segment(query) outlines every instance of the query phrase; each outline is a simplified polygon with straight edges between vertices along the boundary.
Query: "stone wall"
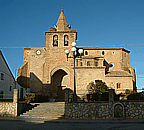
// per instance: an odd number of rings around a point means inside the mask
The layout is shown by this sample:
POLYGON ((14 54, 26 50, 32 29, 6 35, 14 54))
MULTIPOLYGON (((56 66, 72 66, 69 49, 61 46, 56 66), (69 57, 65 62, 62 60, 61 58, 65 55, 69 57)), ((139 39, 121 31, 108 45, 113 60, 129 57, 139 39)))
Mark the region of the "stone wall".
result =
POLYGON ((72 103, 66 102, 65 105, 65 118, 68 119, 103 119, 144 119, 144 101, 123 101, 121 102, 116 102, 112 103, 108 102, 90 102, 72 103))
POLYGON ((72 119, 108 119, 112 118, 112 114, 110 110, 112 109, 112 106, 108 103, 104 102, 106 103, 103 102, 103 103, 98 102, 100 103, 65 103, 65 118, 72 119))
POLYGON ((125 118, 128 119, 144 119, 144 101, 126 101, 121 103, 124 104, 125 110, 125 118))
POLYGON ((26 104, 27 103, 18 103, 17 106, 17 115, 18 117, 24 108, 25 108, 26 104))
POLYGON ((0 117, 17 117, 23 109, 24 108, 26 104, 18 103, 18 89, 14 89, 13 102, 0 102, 0 117))
POLYGON ((17 111, 16 107, 17 109, 17 104, 12 102, 13 103, 7 102, 2 102, 4 103, 0 103, 0 117, 16 117, 17 115, 16 113, 17 111))

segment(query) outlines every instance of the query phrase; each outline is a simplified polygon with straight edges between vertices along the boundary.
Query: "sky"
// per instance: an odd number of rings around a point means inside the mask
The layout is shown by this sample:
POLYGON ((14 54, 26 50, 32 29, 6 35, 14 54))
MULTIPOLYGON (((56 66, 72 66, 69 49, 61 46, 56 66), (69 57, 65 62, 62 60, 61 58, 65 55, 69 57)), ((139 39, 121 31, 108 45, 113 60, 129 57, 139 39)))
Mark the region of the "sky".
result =
POLYGON ((73 30, 78 30, 78 35, 77 46, 80 47, 92 48, 99 47, 123 47, 126 49, 131 51, 130 56, 130 65, 135 69, 136 73, 136 84, 138 89, 144 88, 144 68, 143 70, 144 62, 144 0, 0 0, 0 49, 3 53, 14 76, 16 71, 23 63, 23 56, 24 48, 29 47, 35 47, 46 46, 45 36, 44 32, 55 25, 59 16, 61 10, 63 5, 65 14, 68 24, 70 24, 73 30))

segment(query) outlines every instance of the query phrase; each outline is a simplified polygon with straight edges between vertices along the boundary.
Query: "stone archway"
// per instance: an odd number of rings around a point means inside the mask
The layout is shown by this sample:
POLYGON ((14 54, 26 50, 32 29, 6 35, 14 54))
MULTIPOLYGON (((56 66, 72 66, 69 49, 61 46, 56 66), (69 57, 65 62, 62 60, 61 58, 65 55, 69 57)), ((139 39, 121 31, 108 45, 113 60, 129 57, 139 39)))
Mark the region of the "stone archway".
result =
POLYGON ((124 119, 125 118, 124 111, 124 105, 122 103, 118 102, 114 104, 113 107, 113 118, 118 119, 124 119))
POLYGON ((65 95, 64 89, 66 88, 68 83, 69 79, 68 73, 66 72, 62 69, 59 69, 55 71, 51 77, 51 98, 56 99, 58 101, 64 101, 65 95))

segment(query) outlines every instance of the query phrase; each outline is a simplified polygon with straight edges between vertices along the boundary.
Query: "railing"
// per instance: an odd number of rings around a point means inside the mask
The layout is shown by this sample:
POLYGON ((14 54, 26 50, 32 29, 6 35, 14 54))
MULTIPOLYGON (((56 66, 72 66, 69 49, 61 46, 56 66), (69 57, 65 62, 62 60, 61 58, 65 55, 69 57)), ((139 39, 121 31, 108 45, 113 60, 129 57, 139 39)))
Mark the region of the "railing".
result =
POLYGON ((5 92, 4 93, 0 93, 0 99, 13 99, 13 93, 5 92))

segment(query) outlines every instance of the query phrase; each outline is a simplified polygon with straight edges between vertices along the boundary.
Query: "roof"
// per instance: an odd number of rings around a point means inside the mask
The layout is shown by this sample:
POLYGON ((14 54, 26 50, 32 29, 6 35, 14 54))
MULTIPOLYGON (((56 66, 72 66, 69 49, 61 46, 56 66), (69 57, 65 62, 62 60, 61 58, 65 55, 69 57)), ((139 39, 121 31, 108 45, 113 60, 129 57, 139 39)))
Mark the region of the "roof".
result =
POLYGON ((102 48, 82 48, 85 50, 121 50, 129 53, 131 52, 127 50, 122 47, 106 47, 102 48))
POLYGON ((57 22, 56 27, 57 31, 69 31, 69 30, 66 19, 64 13, 63 9, 62 9, 59 17, 57 22))
POLYGON ((111 71, 107 73, 106 76, 107 77, 134 77, 132 75, 127 72, 123 71, 111 71))
POLYGON ((1 49, 0 51, 0 55, 1 55, 4 62, 10 73, 13 79, 15 80, 15 79, 7 63, 4 57, 4 54, 3 56, 1 49))

